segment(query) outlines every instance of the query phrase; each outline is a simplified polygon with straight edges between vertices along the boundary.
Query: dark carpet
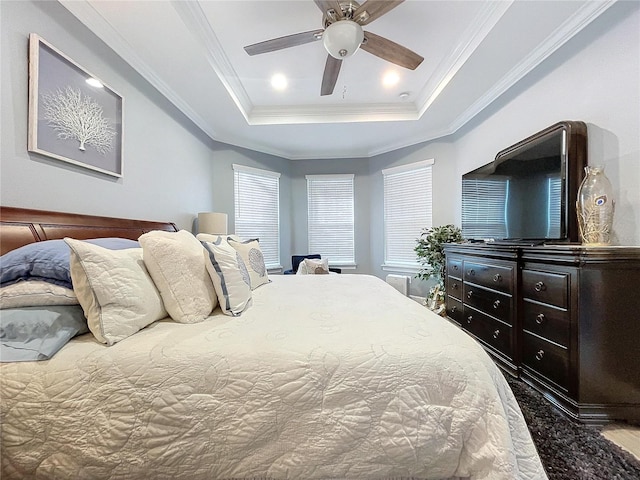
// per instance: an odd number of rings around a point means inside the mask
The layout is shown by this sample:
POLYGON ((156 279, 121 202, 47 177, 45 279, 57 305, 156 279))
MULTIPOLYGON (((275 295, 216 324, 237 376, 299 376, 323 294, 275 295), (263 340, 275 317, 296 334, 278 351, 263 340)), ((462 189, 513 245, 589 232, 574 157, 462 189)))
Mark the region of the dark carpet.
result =
POLYGON ((598 428, 583 425, 566 417, 556 409, 539 393, 520 380, 511 378, 507 375, 507 380, 520 406, 539 454, 545 467, 549 480, 589 480, 593 479, 612 480, 640 480, 640 463, 630 454, 600 435, 598 428))

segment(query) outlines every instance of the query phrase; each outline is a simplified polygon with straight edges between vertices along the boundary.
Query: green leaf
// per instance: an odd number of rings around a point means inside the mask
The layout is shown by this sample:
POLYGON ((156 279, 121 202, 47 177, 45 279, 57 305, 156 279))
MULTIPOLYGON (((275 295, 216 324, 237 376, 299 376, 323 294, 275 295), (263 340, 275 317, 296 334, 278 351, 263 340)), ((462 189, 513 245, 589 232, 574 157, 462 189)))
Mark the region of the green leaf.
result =
POLYGON ((427 280, 433 277, 444 290, 444 274, 445 266, 444 243, 451 243, 460 242, 463 240, 460 228, 450 224, 441 226, 422 229, 421 237, 416 240, 417 244, 414 249, 416 253, 421 268, 416 277, 423 280, 427 280))

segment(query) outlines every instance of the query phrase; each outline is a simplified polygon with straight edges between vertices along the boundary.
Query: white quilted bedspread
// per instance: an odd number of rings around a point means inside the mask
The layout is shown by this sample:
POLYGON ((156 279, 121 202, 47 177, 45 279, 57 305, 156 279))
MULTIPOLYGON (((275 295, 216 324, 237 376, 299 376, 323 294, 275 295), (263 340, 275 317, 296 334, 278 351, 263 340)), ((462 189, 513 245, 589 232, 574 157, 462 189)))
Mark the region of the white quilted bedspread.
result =
POLYGON ((272 282, 253 291, 253 304, 239 318, 226 317, 217 309, 212 317, 199 324, 179 324, 165 319, 113 346, 100 345, 88 334, 73 340, 49 361, 0 365, 2 479, 23 478, 107 479, 184 478, 189 480, 234 478, 357 479, 409 478, 418 479, 542 479, 546 477, 514 397, 499 370, 481 348, 464 333, 375 277, 359 275, 272 276, 272 282))

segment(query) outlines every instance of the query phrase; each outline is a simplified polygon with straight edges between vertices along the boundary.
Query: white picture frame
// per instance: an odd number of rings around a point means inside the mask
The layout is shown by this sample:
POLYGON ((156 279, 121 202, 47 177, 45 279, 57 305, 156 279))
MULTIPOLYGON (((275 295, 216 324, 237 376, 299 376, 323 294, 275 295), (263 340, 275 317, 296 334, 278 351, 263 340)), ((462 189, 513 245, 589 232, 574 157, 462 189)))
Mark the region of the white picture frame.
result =
POLYGON ((29 106, 28 151, 49 157, 118 178, 123 177, 123 115, 124 99, 120 94, 33 32, 29 37, 29 106))

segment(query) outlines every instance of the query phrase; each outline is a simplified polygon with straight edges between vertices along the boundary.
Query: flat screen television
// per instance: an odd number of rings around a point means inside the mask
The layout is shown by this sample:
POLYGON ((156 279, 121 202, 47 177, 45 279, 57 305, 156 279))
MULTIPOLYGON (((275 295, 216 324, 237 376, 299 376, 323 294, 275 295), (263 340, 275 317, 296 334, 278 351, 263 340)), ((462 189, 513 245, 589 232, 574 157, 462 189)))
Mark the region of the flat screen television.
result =
POLYGON ((578 242, 578 229, 575 208, 577 193, 587 162, 587 128, 583 122, 564 121, 551 126, 499 152, 493 162, 462 175, 462 234, 465 239, 476 241, 532 244, 578 242))

